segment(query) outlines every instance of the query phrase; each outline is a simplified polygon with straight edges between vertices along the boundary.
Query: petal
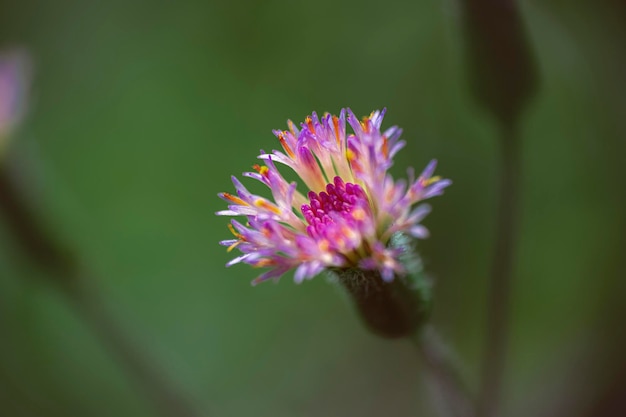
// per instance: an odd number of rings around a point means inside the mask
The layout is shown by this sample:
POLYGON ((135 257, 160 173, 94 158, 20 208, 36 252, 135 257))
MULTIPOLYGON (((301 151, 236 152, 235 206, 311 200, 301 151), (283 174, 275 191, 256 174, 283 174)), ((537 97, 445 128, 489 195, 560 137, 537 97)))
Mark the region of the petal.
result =
POLYGON ((229 267, 235 264, 239 263, 243 261, 247 258, 251 256, 250 254, 246 254, 242 255, 233 259, 226 264, 226 267, 229 267))
POLYGON ((418 225, 411 227, 409 230, 409 234, 415 238, 424 239, 428 238, 430 234, 427 228, 422 225, 418 225))

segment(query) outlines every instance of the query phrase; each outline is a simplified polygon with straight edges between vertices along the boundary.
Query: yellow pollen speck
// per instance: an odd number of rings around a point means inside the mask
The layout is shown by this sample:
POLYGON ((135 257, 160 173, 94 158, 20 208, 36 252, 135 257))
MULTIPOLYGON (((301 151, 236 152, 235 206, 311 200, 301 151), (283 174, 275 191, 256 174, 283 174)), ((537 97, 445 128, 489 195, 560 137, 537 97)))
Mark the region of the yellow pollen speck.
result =
POLYGON ((295 159, 295 155, 292 150, 289 146, 284 137, 281 133, 278 137, 279 140, 283 148, 292 159, 295 159))
POLYGON ((350 228, 346 226, 343 226, 341 230, 342 234, 346 236, 351 237, 354 235, 354 231, 350 228))
POLYGON ((383 135, 382 138, 383 142, 382 147, 383 156, 384 155, 387 159, 389 151, 388 148, 388 141, 387 137, 383 135))
POLYGON ((350 161, 354 160, 355 156, 354 152, 352 150, 348 149, 346 151, 346 158, 350 161))
POLYGON ((281 213, 280 209, 266 200, 262 199, 258 198, 260 199, 255 200, 254 205, 257 207, 263 208, 267 210, 271 211, 276 214, 280 214, 281 213))
POLYGON ((229 193, 225 192, 221 194, 224 196, 223 197, 230 201, 240 205, 250 205, 244 201, 240 198, 229 193))
POLYGON ((307 116, 305 120, 306 123, 309 128, 309 130, 313 133, 315 133, 315 129, 311 118, 310 116, 307 116))
POLYGON ((366 218, 366 214, 364 210, 360 208, 358 208, 354 210, 351 212, 353 218, 360 221, 365 219, 366 218))
POLYGON ((328 251, 330 244, 328 240, 324 239, 318 243, 318 246, 321 251, 328 251))
POLYGON ((230 252, 241 243, 242 243, 242 240, 240 240, 236 242, 231 245, 227 248, 227 253, 230 252))
POLYGON ((439 176, 435 176, 428 179, 423 179, 421 182, 423 186, 427 186, 440 180, 441 180, 441 177, 439 176))
POLYGON ((261 259, 252 266, 257 267, 263 267, 270 266, 275 264, 275 261, 274 261, 270 259, 265 258, 261 259))
POLYGON ((295 130, 294 123, 290 120, 288 120, 288 126, 290 131, 292 135, 295 135, 295 130))
MULTIPOLYGON (((369 133, 369 126, 370 118, 368 117, 363 117, 361 122, 360 123, 365 133, 369 133)), ((373 116, 373 113, 372 114, 373 116)), ((371 118, 371 115, 370 116, 371 118)))
POLYGON ((332 119, 334 127, 337 144, 339 147, 340 145, 340 138, 339 125, 339 121, 337 116, 332 116, 332 119))
POLYGON ((266 166, 260 166, 259 164, 255 164, 254 166, 253 164, 253 169, 263 176, 266 176, 269 170, 270 169, 266 166))
POLYGON ((236 231, 232 224, 229 224, 227 225, 231 233, 237 238, 243 241, 245 241, 245 238, 241 234, 236 231))

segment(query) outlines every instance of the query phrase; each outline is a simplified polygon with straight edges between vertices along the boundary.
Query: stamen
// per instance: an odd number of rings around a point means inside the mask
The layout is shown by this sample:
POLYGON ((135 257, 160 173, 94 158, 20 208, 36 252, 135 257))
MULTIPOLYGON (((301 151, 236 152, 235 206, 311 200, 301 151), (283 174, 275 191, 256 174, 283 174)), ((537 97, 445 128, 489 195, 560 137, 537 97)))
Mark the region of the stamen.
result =
POLYGON ((241 205, 249 205, 249 204, 240 198, 229 193, 225 192, 221 194, 224 198, 234 203, 241 205))
POLYGON ((433 177, 426 179, 421 179, 421 184, 424 188, 425 187, 434 183, 441 180, 441 177, 439 176, 433 176, 433 177))
POLYGON ((267 176, 269 169, 267 166, 262 166, 258 164, 254 164, 253 167, 253 169, 263 176, 267 176))
POLYGON ((227 248, 227 252, 231 251, 241 243, 246 241, 245 237, 241 234, 236 231, 232 224, 228 224, 228 227, 232 234, 239 240, 234 243, 227 248))
POLYGON ((308 195, 310 203, 302 205, 301 211, 308 224, 307 231, 310 236, 316 238, 324 239, 328 238, 335 246, 339 243, 340 237, 332 237, 331 239, 327 233, 336 233, 336 228, 334 232, 330 232, 338 216, 343 217, 346 221, 351 222, 355 221, 359 222, 366 219, 367 215, 366 211, 360 207, 354 207, 359 203, 367 202, 367 198, 365 193, 359 185, 350 183, 344 183, 342 179, 337 176, 332 184, 328 184, 325 191, 317 193, 311 191, 308 195))
POLYGON ((291 133, 291 134, 295 136, 295 128, 294 123, 290 120, 288 120, 288 126, 291 133))
POLYGON ((333 115, 332 118, 333 123, 334 127, 337 145, 340 147, 341 146, 340 141, 339 122, 338 117, 333 115))
POLYGON ((236 242, 231 245, 227 248, 227 253, 232 251, 235 248, 241 243, 243 242, 240 240, 236 242))
POLYGON ((315 134, 315 128, 313 124, 312 119, 310 116, 307 116, 305 120, 306 123, 310 131, 315 134))
POLYGON ((236 231, 236 230, 233 225, 229 223, 227 226, 233 235, 237 238, 243 241, 245 241, 245 239, 243 236, 243 235, 236 231))
POLYGON ((388 147, 388 139, 387 137, 383 135, 382 138, 383 142, 382 147, 382 152, 386 159, 387 157, 388 159, 388 152, 389 154, 388 147))
POLYGON ((363 117, 362 121, 360 123, 365 133, 369 133, 369 125, 370 119, 367 117, 363 117))
POLYGON ((255 200, 254 204, 256 207, 260 207, 265 209, 271 211, 276 214, 279 215, 281 214, 281 210, 276 206, 268 202, 267 200, 258 198, 260 199, 255 200))
POLYGON ((258 268, 265 267, 269 266, 276 265, 277 262, 274 260, 266 258, 261 258, 263 259, 259 259, 253 266, 258 268))
POLYGON ((278 137, 279 140, 283 148, 292 159, 295 159, 295 155, 294 153, 287 143, 282 133, 278 137))

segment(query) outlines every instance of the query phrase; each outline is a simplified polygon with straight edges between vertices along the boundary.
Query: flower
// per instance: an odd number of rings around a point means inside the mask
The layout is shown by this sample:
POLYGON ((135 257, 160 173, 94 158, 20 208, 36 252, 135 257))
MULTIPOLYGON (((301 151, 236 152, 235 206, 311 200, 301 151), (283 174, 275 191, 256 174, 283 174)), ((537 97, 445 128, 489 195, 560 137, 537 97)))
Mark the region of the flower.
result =
POLYGON ((277 279, 287 271, 295 269, 294 279, 298 283, 315 276, 325 269, 345 269, 354 268, 379 272, 383 280, 388 282, 407 273, 399 258, 403 249, 392 247, 389 243, 394 234, 401 233, 420 238, 428 237, 428 230, 419 223, 431 210, 425 203, 413 208, 420 201, 441 194, 451 181, 434 175, 436 160, 431 161, 416 180, 412 169, 408 171, 409 180, 395 181, 388 172, 393 162, 393 158, 406 143, 400 139, 401 129, 395 126, 380 132, 385 111, 375 111, 360 121, 350 110, 342 109, 339 116, 326 114, 320 119, 315 112, 304 120, 299 130, 290 120, 287 131, 274 131, 284 151, 260 152, 264 165, 254 165, 254 171, 242 174, 264 183, 271 191, 272 199, 253 194, 235 177, 231 177, 237 194, 219 193, 220 197, 229 203, 228 210, 218 211, 217 215, 246 216, 246 225, 234 219, 228 225, 235 238, 219 242, 230 250, 237 248, 242 254, 229 262, 227 266, 242 262, 269 269, 254 280, 254 284, 273 278, 277 279), (285 165, 294 171, 309 190, 305 195, 298 191, 296 182, 288 182, 278 170, 277 164, 285 165), (346 120, 354 132, 346 132, 346 120))
POLYGON ((25 52, 17 50, 5 52, 0 54, 0 146, 5 141, 22 119, 25 108, 25 99, 27 95, 30 82, 30 62, 25 52))

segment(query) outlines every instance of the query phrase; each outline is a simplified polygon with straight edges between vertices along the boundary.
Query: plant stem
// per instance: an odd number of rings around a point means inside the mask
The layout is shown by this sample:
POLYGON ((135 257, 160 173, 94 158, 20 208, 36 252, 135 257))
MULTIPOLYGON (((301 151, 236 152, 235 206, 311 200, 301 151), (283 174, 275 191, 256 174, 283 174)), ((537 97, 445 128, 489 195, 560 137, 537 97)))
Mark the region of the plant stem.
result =
POLYGON ((102 344, 136 382, 158 413, 164 417, 199 417, 200 415, 194 406, 190 403, 188 398, 181 393, 174 383, 152 359, 146 349, 141 346, 128 334, 108 308, 107 304, 99 292, 88 284, 91 280, 86 277, 82 280, 84 284, 72 291, 65 292, 68 298, 82 318, 89 324, 96 336, 102 344))
POLYGON ((496 237, 490 279, 490 285, 487 304, 487 333, 483 361, 482 387, 478 405, 478 417, 492 417, 498 415, 502 388, 502 382, 508 345, 508 327, 510 316, 510 298, 514 255, 516 248, 518 230, 519 188, 521 157, 517 126, 513 123, 502 123, 502 137, 500 143, 500 159, 499 198, 497 209, 496 237))
POLYGON ((92 287, 94 280, 83 268, 79 267, 72 252, 68 250, 47 232, 15 182, 6 161, 0 161, 0 212, 6 220, 9 229, 24 252, 36 264, 46 271, 49 283, 65 295, 80 316, 91 328, 110 353, 128 373, 153 404, 156 412, 164 417, 195 417, 200 416, 189 401, 165 375, 153 361, 146 357, 146 352, 135 344, 123 330, 120 324, 109 311, 100 294, 92 287))
POLYGON ((410 338, 423 360, 438 410, 443 417, 474 417, 474 404, 454 366, 447 348, 443 344, 431 326, 426 326, 410 338))

